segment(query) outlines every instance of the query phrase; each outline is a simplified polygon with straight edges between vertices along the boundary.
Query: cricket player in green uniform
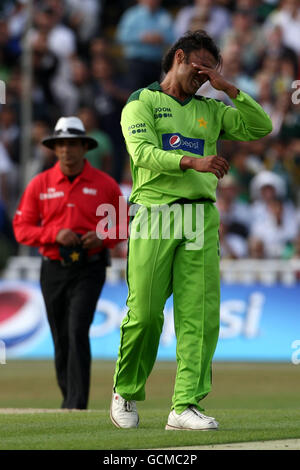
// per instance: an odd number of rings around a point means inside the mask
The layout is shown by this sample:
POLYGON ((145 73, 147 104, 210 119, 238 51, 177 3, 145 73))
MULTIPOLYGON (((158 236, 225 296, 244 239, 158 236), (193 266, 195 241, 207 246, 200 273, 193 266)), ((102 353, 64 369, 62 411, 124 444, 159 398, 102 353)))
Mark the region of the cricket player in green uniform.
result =
POLYGON ((125 428, 138 427, 139 418, 135 401, 145 400, 145 385, 155 361, 163 325, 163 310, 167 298, 173 293, 177 369, 172 405, 166 428, 171 430, 184 429, 205 430, 218 428, 216 419, 203 414, 199 402, 211 391, 211 365, 218 338, 219 328, 220 292, 218 236, 219 215, 215 206, 217 182, 228 172, 229 164, 225 158, 217 155, 217 139, 245 141, 256 140, 271 132, 272 126, 271 120, 257 102, 223 78, 220 72, 221 56, 212 39, 204 31, 188 32, 168 51, 163 61, 164 78, 161 83, 157 82, 132 94, 122 112, 121 124, 131 161, 133 186, 130 200, 138 209, 131 223, 127 271, 128 293, 128 312, 121 325, 121 340, 114 378, 114 387, 110 414, 112 421, 117 427, 125 428), (224 91, 233 101, 235 108, 215 100, 195 95, 200 86, 208 80, 215 89, 224 91), (166 219, 169 225, 166 231, 166 219))

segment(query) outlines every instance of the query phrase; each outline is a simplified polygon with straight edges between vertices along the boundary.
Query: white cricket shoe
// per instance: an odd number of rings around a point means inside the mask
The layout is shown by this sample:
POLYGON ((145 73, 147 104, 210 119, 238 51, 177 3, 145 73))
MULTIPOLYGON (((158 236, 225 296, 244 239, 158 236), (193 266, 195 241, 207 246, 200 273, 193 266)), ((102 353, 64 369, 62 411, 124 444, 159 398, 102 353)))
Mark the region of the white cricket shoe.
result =
POLYGON ((167 424, 165 428, 167 430, 214 430, 218 429, 218 422, 212 417, 207 416, 203 414, 193 406, 191 406, 178 415, 173 409, 169 415, 167 424))
POLYGON ((135 401, 129 401, 124 399, 121 395, 117 393, 113 393, 110 411, 110 416, 111 420, 116 427, 121 428, 134 428, 138 427, 139 419, 138 415, 135 401))

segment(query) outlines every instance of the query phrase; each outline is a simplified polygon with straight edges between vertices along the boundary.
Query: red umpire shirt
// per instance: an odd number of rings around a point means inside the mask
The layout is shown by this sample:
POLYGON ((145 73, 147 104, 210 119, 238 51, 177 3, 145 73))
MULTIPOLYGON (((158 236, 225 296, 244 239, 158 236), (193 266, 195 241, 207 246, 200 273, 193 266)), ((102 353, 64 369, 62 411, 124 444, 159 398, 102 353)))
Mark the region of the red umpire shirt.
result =
POLYGON ((89 231, 95 231, 99 222, 106 215, 98 216, 97 209, 102 204, 111 204, 114 208, 116 219, 115 227, 106 229, 102 247, 87 251, 89 256, 106 248, 112 248, 122 239, 126 239, 127 234, 126 230, 127 216, 120 207, 124 208, 124 199, 118 185, 114 179, 107 174, 93 167, 92 167, 86 159, 83 170, 72 183, 61 171, 59 161, 53 167, 35 176, 28 185, 23 195, 13 220, 13 224, 16 238, 19 243, 39 247, 40 254, 51 259, 61 259, 59 248, 56 238, 59 231, 64 228, 68 228, 78 234, 83 234, 89 231))

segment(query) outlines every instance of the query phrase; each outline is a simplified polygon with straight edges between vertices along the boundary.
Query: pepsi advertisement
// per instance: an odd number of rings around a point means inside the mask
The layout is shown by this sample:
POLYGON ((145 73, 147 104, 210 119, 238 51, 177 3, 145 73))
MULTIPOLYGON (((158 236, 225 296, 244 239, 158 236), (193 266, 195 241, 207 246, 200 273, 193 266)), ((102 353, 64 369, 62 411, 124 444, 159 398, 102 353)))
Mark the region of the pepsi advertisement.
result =
MULTIPOLYGON (((291 361, 294 353, 294 345, 300 344, 300 318, 299 311, 300 283, 289 287, 279 284, 268 286, 257 284, 247 285, 222 283, 221 290, 220 331, 218 344, 214 357, 214 361, 291 361)), ((0 281, 0 350, 5 359, 53 359, 54 350, 41 292, 38 283, 20 281, 0 281)), ((93 358, 109 359, 116 360, 118 351, 120 335, 120 324, 126 313, 127 284, 122 280, 115 283, 106 282, 97 304, 94 320, 90 329, 90 339, 93 358)), ((176 360, 176 342, 173 319, 172 296, 166 302, 164 314, 165 318, 158 354, 158 360, 176 360)))

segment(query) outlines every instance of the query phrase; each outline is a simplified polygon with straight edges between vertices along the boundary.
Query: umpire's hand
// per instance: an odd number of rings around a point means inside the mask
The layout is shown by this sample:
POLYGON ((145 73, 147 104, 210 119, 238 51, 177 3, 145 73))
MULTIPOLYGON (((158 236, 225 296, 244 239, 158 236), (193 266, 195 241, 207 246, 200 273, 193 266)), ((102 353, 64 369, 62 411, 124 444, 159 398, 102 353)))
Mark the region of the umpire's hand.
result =
POLYGON ((67 229, 61 229, 58 233, 56 237, 56 242, 64 246, 74 246, 78 245, 82 242, 81 241, 77 234, 75 233, 70 229, 66 228, 67 229))
POLYGON ((90 249, 99 248, 102 246, 103 242, 97 235, 95 231, 90 231, 82 235, 81 239, 82 245, 84 249, 90 249))

